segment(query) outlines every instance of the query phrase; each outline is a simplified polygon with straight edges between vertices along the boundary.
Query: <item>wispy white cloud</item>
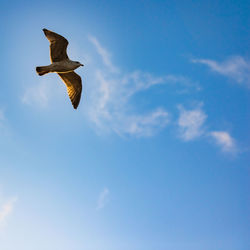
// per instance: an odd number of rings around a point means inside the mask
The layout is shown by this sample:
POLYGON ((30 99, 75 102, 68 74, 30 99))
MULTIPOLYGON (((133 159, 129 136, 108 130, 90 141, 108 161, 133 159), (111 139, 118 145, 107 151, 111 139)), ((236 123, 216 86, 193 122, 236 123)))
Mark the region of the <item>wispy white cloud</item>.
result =
POLYGON ((146 137, 154 135, 158 130, 165 127, 169 122, 169 114, 163 109, 159 108, 157 109, 144 115, 132 115, 122 119, 122 120, 127 122, 121 126, 123 127, 120 127, 115 128, 116 132, 119 134, 122 129, 123 133, 136 136, 138 137, 142 137, 142 136, 146 137))
POLYGON ((132 72, 125 73, 120 69, 112 64, 109 54, 101 45, 99 41, 94 37, 90 35, 89 39, 94 45, 97 52, 101 55, 103 63, 106 66, 93 69, 93 80, 91 81, 92 89, 90 89, 88 93, 89 97, 89 103, 87 111, 90 119, 95 124, 97 128, 103 131, 113 131, 122 136, 124 135, 143 136, 145 137, 154 135, 157 132, 165 127, 170 121, 170 113, 162 107, 155 108, 142 113, 136 112, 136 107, 132 105, 131 99, 135 97, 139 93, 146 91, 153 87, 165 84, 172 85, 181 86, 181 89, 195 88, 196 91, 199 90, 199 85, 187 78, 182 76, 169 75, 161 76, 155 76, 147 72, 136 70, 132 72))
POLYGON ((120 135, 149 136, 153 135, 160 129, 165 127, 169 121, 169 114, 164 108, 157 108, 153 110, 145 112, 144 114, 137 114, 134 112, 134 108, 130 103, 130 98, 138 92, 154 84, 161 83, 160 79, 153 78, 152 76, 143 76, 143 73, 140 73, 141 77, 138 77, 138 73, 123 76, 113 77, 114 76, 102 71, 98 70, 94 73, 97 81, 96 87, 93 92, 90 99, 91 103, 88 111, 90 119, 94 122, 99 129, 106 130, 111 130, 120 135), (148 79, 142 79, 143 77, 148 79))
POLYGON ((179 116, 178 120, 179 134, 181 138, 185 141, 189 141, 199 137, 204 134, 204 130, 203 126, 207 116, 201 108, 202 104, 200 102, 195 109, 187 110, 182 106, 179 106, 180 115, 179 116))
POLYGON ((209 133, 209 134, 215 141, 217 145, 221 147, 222 151, 227 152, 236 152, 236 145, 235 141, 229 133, 225 131, 213 131, 209 133))
POLYGON ((222 151, 227 153, 236 154, 238 150, 235 139, 226 131, 213 131, 209 130, 205 124, 207 117, 206 113, 202 109, 202 103, 198 103, 194 109, 185 109, 183 106, 179 105, 180 114, 178 120, 179 135, 182 140, 186 141, 190 141, 201 137, 204 139, 209 140, 209 138, 212 138, 216 144, 220 147, 222 151))
POLYGON ((101 192, 99 195, 97 202, 97 206, 96 209, 99 210, 101 209, 107 204, 110 192, 108 188, 105 187, 101 192))
POLYGON ((111 60, 111 56, 109 52, 103 47, 101 45, 98 40, 94 37, 90 35, 88 37, 89 41, 91 41, 95 46, 99 55, 100 55, 102 59, 104 64, 108 67, 111 72, 119 72, 118 68, 115 66, 113 64, 111 60))
POLYGON ((35 85, 34 85, 27 87, 22 97, 21 98, 22 103, 29 105, 35 105, 41 107, 45 107, 48 105, 48 101, 50 96, 51 89, 50 82, 48 81, 40 81, 40 82, 35 85))
POLYGON ((70 104, 70 100, 69 100, 66 88, 59 77, 55 74, 55 75, 50 74, 52 75, 38 76, 37 75, 36 81, 33 81, 32 84, 27 84, 27 85, 20 99, 23 104, 31 106, 37 108, 47 108, 51 106, 49 105, 56 105, 56 104, 60 97, 64 97, 67 102, 68 100, 69 106, 70 104))
POLYGON ((250 87, 250 61, 247 61, 247 60, 240 56, 233 56, 235 57, 231 57, 226 60, 222 62, 219 62, 214 60, 206 59, 196 59, 190 60, 194 63, 198 63, 206 65, 213 71, 214 71, 220 74, 233 79, 237 82, 247 86, 250 87))
POLYGON ((0 226, 3 226, 5 223, 8 216, 12 213, 14 206, 14 205, 17 200, 17 198, 15 197, 13 198, 12 198, 3 203, 0 207, 0 226))

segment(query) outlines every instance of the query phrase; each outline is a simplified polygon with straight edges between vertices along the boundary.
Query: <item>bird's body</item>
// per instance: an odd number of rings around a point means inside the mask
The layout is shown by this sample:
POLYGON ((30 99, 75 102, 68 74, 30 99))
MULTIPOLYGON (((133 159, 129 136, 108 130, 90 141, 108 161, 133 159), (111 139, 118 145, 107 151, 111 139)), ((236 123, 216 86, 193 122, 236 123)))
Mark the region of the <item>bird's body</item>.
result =
POLYGON ((47 73, 67 73, 73 71, 81 65, 77 65, 79 64, 75 62, 70 60, 71 59, 68 59, 57 62, 54 62, 51 64, 47 66, 36 67, 38 68, 38 73, 39 75, 43 75, 47 73), (39 70, 40 67, 40 72, 39 70), (42 71, 41 69, 42 67, 42 71))
POLYGON ((74 70, 83 65, 79 62, 70 60, 67 55, 66 49, 67 49, 68 42, 65 38, 58 34, 53 32, 46 29, 42 29, 50 42, 50 52, 51 64, 47 66, 36 67, 36 71, 40 76, 45 74, 54 72, 58 74, 66 85, 68 93, 72 103, 73 107, 76 109, 80 101, 82 88, 81 77, 74 72, 74 70))

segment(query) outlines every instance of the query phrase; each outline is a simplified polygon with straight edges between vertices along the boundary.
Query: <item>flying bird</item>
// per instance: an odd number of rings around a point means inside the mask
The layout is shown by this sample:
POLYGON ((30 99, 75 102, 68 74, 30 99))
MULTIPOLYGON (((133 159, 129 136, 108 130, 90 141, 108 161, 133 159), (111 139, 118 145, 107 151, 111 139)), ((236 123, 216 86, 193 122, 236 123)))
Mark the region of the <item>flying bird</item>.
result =
POLYGON ((42 66, 36 67, 36 72, 41 76, 48 73, 53 72, 57 73, 66 85, 68 94, 74 108, 77 109, 81 98, 82 86, 82 82, 80 76, 73 71, 81 66, 85 66, 77 61, 73 61, 68 58, 67 51, 68 41, 62 36, 56 33, 46 29, 43 29, 43 31, 50 43, 50 54, 51 64, 47 66, 42 66))

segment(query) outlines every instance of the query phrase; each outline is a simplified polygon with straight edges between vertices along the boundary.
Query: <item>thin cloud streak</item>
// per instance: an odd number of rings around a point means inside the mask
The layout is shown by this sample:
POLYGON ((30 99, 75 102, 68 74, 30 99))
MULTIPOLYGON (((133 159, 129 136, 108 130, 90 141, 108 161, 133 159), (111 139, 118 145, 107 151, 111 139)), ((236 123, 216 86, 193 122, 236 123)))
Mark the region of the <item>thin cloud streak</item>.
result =
POLYGON ((136 77, 132 77, 129 75, 115 77, 111 74, 98 70, 95 72, 96 82, 96 88, 92 94, 91 99, 91 104, 89 108, 89 116, 98 128, 107 131, 111 130, 122 136, 125 135, 131 135, 139 137, 145 137, 154 135, 158 131, 166 126, 170 120, 168 112, 162 108, 157 108, 154 110, 148 111, 143 114, 137 114, 133 112, 134 108, 130 103, 130 99, 136 93, 157 83, 161 83, 161 81, 150 76, 146 81, 141 81, 141 78, 136 77))
POLYGON ((91 43, 95 46, 98 53, 101 57, 103 61, 104 64, 108 67, 111 72, 116 73, 120 71, 112 64, 111 60, 111 56, 109 52, 104 48, 101 45, 98 40, 94 37, 90 35, 89 34, 88 38, 91 43))
MULTIPOLYGON (((28 87, 21 98, 22 103, 28 105, 35 105, 40 107, 44 107, 48 106, 48 102, 50 94, 50 90, 51 90, 50 86, 50 82, 46 81, 42 81, 36 85, 28 87)), ((48 80, 47 78, 46 80, 48 80)))
POLYGON ((228 132, 224 131, 212 131, 211 133, 210 131, 210 136, 214 139, 217 145, 221 147, 222 151, 227 152, 235 152, 236 150, 236 146, 235 141, 228 132))
MULTIPOLYGON (((67 96, 67 92, 66 87, 62 85, 60 80, 59 77, 54 78, 50 76, 48 77, 40 78, 38 75, 37 82, 38 83, 28 85, 25 90, 20 99, 21 99, 22 104, 29 106, 36 107, 44 109, 49 108, 51 104, 55 105, 57 102, 58 98, 64 97, 66 99, 68 98, 67 96)), ((69 98, 68 100, 69 104, 70 103, 69 98)))
POLYGON ((191 62, 196 63, 203 64, 207 66, 213 71, 232 79, 233 79, 237 82, 242 84, 248 87, 250 87, 250 61, 248 61, 242 57, 240 56, 233 56, 235 57, 231 57, 226 60, 222 62, 214 61, 216 60, 204 59, 195 59, 191 60, 191 62))
POLYGON ((185 77, 172 75, 159 76, 155 76, 147 72, 136 70, 132 72, 124 73, 118 67, 114 67, 110 59, 110 53, 107 52, 96 38, 89 35, 89 39, 95 47, 97 53, 101 55, 104 67, 94 68, 93 73, 92 88, 89 92, 89 106, 87 110, 90 119, 96 126, 97 130, 107 132, 112 131, 121 136, 128 135, 139 137, 147 137, 155 135, 159 131, 167 126, 170 121, 170 113, 162 107, 158 107, 152 110, 148 110, 142 114, 138 114, 136 111, 136 107, 133 106, 131 100, 137 93, 148 90, 153 87, 166 84, 171 85, 181 86, 182 89, 195 88, 196 91, 200 89, 198 84, 185 77))
POLYGON ((236 154, 238 150, 235 139, 226 131, 209 131, 205 126, 205 124, 207 117, 206 113, 201 109, 203 103, 199 103, 197 108, 187 110, 183 106, 179 105, 180 114, 177 122, 179 130, 179 137, 184 141, 190 141, 202 137, 207 140, 211 137, 215 143, 220 147, 222 151, 227 153, 236 154))
POLYGON ((126 134, 138 137, 148 137, 152 136, 158 131, 166 126, 169 122, 170 118, 169 119, 169 114, 163 109, 159 108, 157 109, 144 115, 132 115, 125 118, 120 119, 127 122, 121 127, 117 127, 113 129, 119 134, 122 128, 122 130, 123 134, 120 135, 126 134))
POLYGON ((207 117, 207 116, 201 109, 201 103, 195 108, 190 110, 186 110, 184 107, 180 105, 179 108, 180 113, 178 121, 179 131, 180 138, 184 140, 184 141, 188 141, 193 140, 199 137, 204 134, 204 130, 203 126, 207 117))
POLYGON ((97 204, 96 210, 100 210, 101 209, 107 204, 109 195, 110 193, 109 189, 105 187, 99 195, 98 199, 97 204))

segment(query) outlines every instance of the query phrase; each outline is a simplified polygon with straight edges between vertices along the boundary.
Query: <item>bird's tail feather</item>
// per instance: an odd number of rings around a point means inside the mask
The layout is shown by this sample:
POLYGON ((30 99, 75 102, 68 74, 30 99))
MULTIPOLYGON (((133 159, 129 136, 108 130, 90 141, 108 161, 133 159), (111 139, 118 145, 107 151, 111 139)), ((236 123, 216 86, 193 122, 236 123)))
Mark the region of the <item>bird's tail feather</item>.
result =
POLYGON ((50 67, 48 66, 39 66, 41 67, 36 67, 36 72, 41 76, 50 72, 50 67))

